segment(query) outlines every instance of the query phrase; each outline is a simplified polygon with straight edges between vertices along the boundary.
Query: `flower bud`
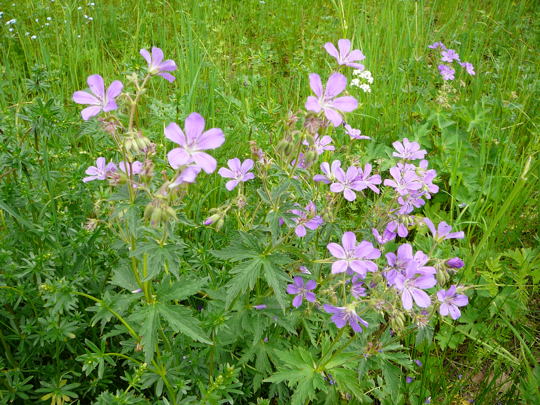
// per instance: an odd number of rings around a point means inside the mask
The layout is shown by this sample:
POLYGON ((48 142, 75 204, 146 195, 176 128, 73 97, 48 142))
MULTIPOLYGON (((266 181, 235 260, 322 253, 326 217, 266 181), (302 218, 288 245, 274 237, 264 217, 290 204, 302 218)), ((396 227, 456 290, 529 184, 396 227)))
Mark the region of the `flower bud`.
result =
POLYGON ((207 226, 212 224, 219 220, 221 218, 220 214, 213 214, 204 221, 203 224, 207 226))
POLYGON ((465 264, 464 263, 459 257, 453 257, 455 258, 448 259, 445 263, 449 268, 458 269, 464 267, 465 264))

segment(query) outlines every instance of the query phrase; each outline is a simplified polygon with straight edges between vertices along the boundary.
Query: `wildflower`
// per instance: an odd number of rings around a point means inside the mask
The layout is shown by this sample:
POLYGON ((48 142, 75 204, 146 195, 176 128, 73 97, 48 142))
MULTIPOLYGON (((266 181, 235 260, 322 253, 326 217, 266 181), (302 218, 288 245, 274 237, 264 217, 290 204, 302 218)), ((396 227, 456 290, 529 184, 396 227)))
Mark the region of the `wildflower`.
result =
POLYGON ((167 155, 169 163, 174 170, 193 162, 207 173, 211 173, 216 170, 217 162, 213 157, 202 151, 217 148, 223 144, 225 140, 222 130, 218 128, 214 128, 204 131, 205 122, 203 117, 199 114, 195 112, 189 115, 185 121, 185 134, 176 123, 169 124, 165 129, 165 137, 181 146, 172 150, 167 155))
POLYGON ((163 61, 164 55, 161 49, 156 47, 152 47, 152 51, 151 55, 146 49, 141 49, 140 53, 147 62, 148 64, 148 72, 153 75, 158 75, 164 78, 170 82, 173 82, 176 78, 170 74, 165 72, 173 71, 177 69, 176 63, 172 60, 167 60, 163 61))
POLYGON ((339 65, 343 65, 355 68, 355 69, 362 70, 364 69, 364 65, 355 62, 360 61, 365 59, 365 55, 359 50, 351 50, 351 44, 350 40, 346 39, 339 39, 338 44, 339 52, 333 44, 329 42, 324 45, 324 47, 328 53, 336 59, 339 65))
POLYGON ((365 83, 359 86, 360 89, 366 93, 371 93, 371 88, 369 84, 365 83))
POLYGON ((465 69, 468 74, 472 76, 475 75, 474 67, 471 63, 467 62, 459 62, 460 65, 465 69))
POLYGON ((310 87, 317 97, 309 96, 305 106, 307 110, 317 113, 323 111, 327 119, 331 122, 333 126, 337 127, 343 122, 343 118, 340 112, 349 112, 355 110, 359 104, 355 98, 350 96, 336 97, 345 90, 347 82, 346 77, 339 73, 334 73, 329 77, 325 90, 323 88, 319 74, 309 74, 310 82, 310 87))
POLYGON ((353 297, 358 299, 367 295, 366 293, 366 289, 359 275, 355 274, 351 280, 352 285, 351 286, 351 294, 353 297))
POLYGON ((418 276, 415 266, 410 266, 409 264, 404 274, 396 274, 394 281, 394 287, 400 291, 401 291, 401 298, 404 309, 408 310, 412 309, 413 304, 413 300, 419 307, 424 308, 428 307, 431 303, 429 295, 423 290, 435 286, 436 280, 432 274, 422 275, 418 276))
POLYGON ((371 139, 369 136, 361 135, 361 131, 362 130, 353 128, 348 124, 346 124, 344 125, 345 131, 351 138, 352 139, 371 139))
POLYGON ((407 376, 406 379, 406 383, 409 384, 414 380, 414 378, 409 376, 407 376))
POLYGON ((447 267, 457 269, 464 267, 465 264, 464 263, 459 257, 455 257, 450 259, 448 259, 445 263, 447 267))
POLYGON ((312 274, 307 267, 303 266, 300 266, 299 269, 301 273, 310 275, 312 274))
POLYGON ((267 305, 263 304, 258 304, 260 305, 254 305, 253 308, 257 310, 262 310, 267 308, 267 305))
POLYGON ((455 69, 449 66, 442 64, 438 66, 438 69, 444 81, 445 80, 454 80, 455 76, 455 69))
POLYGON ((199 174, 202 168, 196 165, 191 165, 182 170, 182 171, 168 187, 173 188, 181 184, 190 183, 194 183, 198 174, 199 174))
POLYGON ((342 247, 336 243, 330 243, 326 246, 329 251, 337 260, 332 265, 332 274, 340 273, 351 270, 364 278, 367 271, 372 272, 377 271, 377 265, 369 259, 378 259, 382 253, 369 242, 363 240, 360 244, 356 244, 356 235, 352 232, 345 232, 342 237, 342 247))
POLYGON ((437 297, 441 304, 439 309, 439 313, 443 316, 447 316, 450 315, 452 319, 456 320, 461 316, 461 312, 458 307, 462 307, 468 305, 468 296, 461 294, 456 294, 456 285, 452 285, 448 290, 439 290, 437 293, 437 297))
POLYGON ((103 157, 99 157, 96 161, 96 166, 90 166, 85 172, 88 176, 82 179, 84 183, 95 180, 104 180, 117 170, 116 165, 112 162, 106 163, 106 159, 103 157))
POLYGON ((374 80, 371 72, 366 70, 354 70, 353 73, 353 75, 358 77, 358 78, 366 80, 369 84, 372 84, 374 80))
POLYGON ((463 231, 457 232, 451 232, 452 227, 443 221, 439 224, 437 230, 436 230, 434 225, 432 221, 428 218, 424 218, 424 222, 430 230, 432 234, 434 239, 439 242, 449 239, 462 239, 466 236, 463 231))
POLYGON ((408 234, 408 227, 415 222, 415 217, 411 215, 404 214, 400 214, 399 210, 390 211, 390 215, 393 219, 387 224, 386 229, 390 232, 395 232, 401 237, 406 237, 408 234))
POLYGON ((408 160, 412 160, 423 159, 426 154, 426 150, 420 150, 420 145, 416 142, 410 142, 407 138, 403 138, 402 142, 396 141, 391 144, 396 150, 398 152, 393 152, 393 156, 408 160))
POLYGON ((313 177, 313 180, 317 182, 324 182, 325 184, 329 184, 336 180, 336 171, 341 167, 341 161, 337 160, 334 160, 331 166, 326 162, 321 163, 321 171, 325 174, 318 174, 313 177))
POLYGON ((417 359, 413 361, 415 362, 417 366, 422 367, 423 363, 419 360, 417 359))
POLYGON ((255 175, 249 171, 253 168, 254 164, 253 160, 247 158, 243 163, 237 158, 228 160, 229 169, 223 167, 219 169, 218 174, 223 177, 233 179, 226 183, 226 189, 230 191, 234 189, 240 182, 245 182, 255 178, 255 175))
MULTIPOLYGON (((333 145, 329 145, 332 143, 332 138, 326 135, 321 137, 317 136, 314 137, 314 142, 313 146, 318 156, 319 155, 323 154, 325 150, 334 151, 335 147, 333 145)), ((308 141, 306 140, 302 143, 307 146, 310 146, 308 141)))
POLYGON ((289 211, 297 216, 294 221, 297 225, 295 229, 295 232, 298 237, 304 237, 307 233, 306 228, 311 230, 315 230, 324 223, 322 217, 317 215, 316 207, 314 203, 310 201, 305 208, 305 211, 294 209, 289 211))
POLYGON ((362 328, 360 324, 367 328, 370 325, 356 313, 353 306, 351 305, 343 307, 335 307, 324 303, 324 310, 328 313, 334 314, 331 318, 332 322, 340 329, 349 324, 355 332, 362 332, 362 328))
POLYGON ((99 74, 95 74, 88 77, 87 81, 91 93, 84 91, 76 91, 73 95, 74 103, 91 105, 80 112, 84 121, 96 115, 102 110, 105 112, 116 110, 118 107, 114 99, 119 96, 123 88, 123 84, 117 80, 112 82, 105 93, 105 91, 103 78, 99 74))
POLYGON ((382 237, 379 233, 377 229, 373 228, 372 229, 372 233, 376 240, 379 244, 385 244, 395 239, 397 233, 389 231, 387 228, 384 229, 382 237))
POLYGON ((436 49, 439 48, 445 50, 447 49, 445 45, 441 42, 436 42, 428 46, 428 48, 432 49, 436 49))
POLYGON ((17 21, 16 19, 12 19, 8 21, 4 24, 8 25, 11 25, 16 23, 17 21))
POLYGON ((356 179, 357 186, 357 190, 362 190, 366 188, 370 188, 375 193, 379 194, 380 190, 375 186, 382 183, 380 175, 371 175, 372 166, 369 163, 364 166, 364 169, 358 167, 358 173, 356 179))
POLYGON ((422 276, 433 276, 436 272, 435 268, 431 266, 425 266, 430 258, 421 251, 417 251, 413 256, 413 250, 411 244, 403 244, 398 247, 397 254, 390 252, 386 254, 387 262, 391 269, 384 275, 390 285, 394 285, 396 276, 399 275, 403 275, 410 273, 411 275, 418 274, 422 276))
POLYGON ((287 293, 295 296, 291 304, 296 308, 300 307, 302 304, 303 298, 310 302, 315 302, 316 298, 315 294, 310 291, 316 288, 317 284, 314 280, 310 280, 305 283, 302 277, 296 275, 292 284, 287 285, 287 293))
POLYGON ((348 201, 354 201, 356 198, 356 193, 353 191, 360 191, 360 183, 356 180, 358 176, 358 169, 354 166, 352 166, 347 169, 346 173, 341 167, 336 168, 334 173, 335 177, 335 182, 330 185, 330 190, 335 193, 339 193, 343 192, 344 198, 348 201))
POLYGON ((128 162, 126 166, 126 162, 122 161, 120 161, 118 167, 119 165, 120 170, 127 174, 131 176, 141 174, 143 171, 143 163, 139 161, 129 162, 128 162))
POLYGON ((452 49, 446 49, 448 50, 443 50, 441 53, 441 61, 450 63, 454 60, 459 61, 459 55, 452 49))
POLYGON ((394 167, 392 167, 389 171, 393 178, 394 179, 385 179, 383 185, 393 187, 399 195, 404 196, 418 190, 422 189, 422 184, 415 171, 411 169, 411 165, 414 170, 414 165, 403 164, 399 164, 394 167))

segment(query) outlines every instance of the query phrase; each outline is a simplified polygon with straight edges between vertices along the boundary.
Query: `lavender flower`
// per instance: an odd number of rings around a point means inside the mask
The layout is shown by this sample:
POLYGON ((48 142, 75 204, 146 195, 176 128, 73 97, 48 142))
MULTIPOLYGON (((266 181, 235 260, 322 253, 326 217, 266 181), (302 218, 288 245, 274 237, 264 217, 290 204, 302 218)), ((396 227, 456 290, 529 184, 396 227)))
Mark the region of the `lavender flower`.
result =
POLYGON ((353 128, 348 124, 346 124, 344 125, 345 131, 351 138, 352 139, 371 139, 369 136, 361 135, 361 131, 362 130, 353 128))
POLYGON ((324 223, 322 217, 318 216, 315 204, 310 201, 306 206, 304 211, 296 209, 289 211, 297 216, 294 221, 297 225, 295 228, 295 232, 298 237, 304 237, 307 233, 306 228, 311 230, 315 230, 324 223))
POLYGON ((173 60, 167 60, 163 61, 164 55, 161 49, 156 47, 152 47, 152 55, 145 49, 141 49, 140 53, 148 63, 148 70, 150 74, 154 75, 158 75, 164 78, 170 82, 174 82, 175 77, 170 74, 165 72, 177 70, 177 66, 173 60))
POLYGON ((219 169, 218 174, 223 177, 233 179, 226 183, 226 189, 230 191, 234 189, 240 182, 245 182, 255 178, 254 174, 249 171, 253 168, 254 164, 253 160, 247 158, 243 163, 237 158, 228 160, 229 169, 223 167, 219 169))
POLYGON ((104 180, 116 171, 117 169, 116 165, 112 162, 106 163, 106 159, 103 157, 99 157, 96 161, 96 166, 91 166, 84 172, 90 176, 85 177, 82 181, 86 183, 87 182, 95 180, 104 180))
POLYGON ((129 162, 120 161, 118 165, 121 171, 129 175, 129 176, 138 175, 142 173, 143 171, 143 163, 139 161, 129 162))
POLYGON ((474 76, 475 74, 474 67, 471 63, 467 62, 459 62, 460 65, 464 68, 469 75, 474 76))
POLYGON ((443 50, 441 53, 441 61, 450 63, 454 60, 459 61, 459 55, 452 49, 446 49, 448 50, 443 50))
POLYGON ((450 315, 452 319, 456 320, 461 316, 461 312, 458 307, 462 307, 468 305, 468 298, 466 295, 458 294, 456 292, 456 285, 452 285, 448 290, 441 290, 437 292, 437 297, 441 304, 439 309, 439 313, 443 316, 447 316, 450 315))
POLYGON ((334 314, 331 318, 332 322, 340 329, 349 324, 355 332, 362 332, 362 328, 360 324, 367 328, 370 325, 364 320, 358 316, 354 309, 353 305, 342 307, 338 307, 332 306, 328 304, 324 304, 324 310, 328 313, 334 314))
POLYGON ((464 267, 465 264, 464 263, 459 257, 455 257, 450 259, 448 259, 445 263, 447 267, 457 269, 464 267))
POLYGON ((371 176, 372 165, 368 163, 364 166, 364 169, 358 167, 358 174, 355 180, 357 184, 357 190, 362 190, 366 188, 370 188, 374 192, 377 194, 381 191, 375 186, 381 184, 382 181, 380 175, 375 175, 371 176))
POLYGON ((314 280, 310 280, 305 283, 302 277, 296 275, 292 284, 287 285, 287 293, 295 296, 291 304, 296 308, 300 307, 302 304, 303 298, 310 302, 315 302, 316 298, 315 294, 309 290, 314 290, 318 284, 314 280))
POLYGON ((106 91, 105 91, 103 78, 100 75, 96 74, 88 77, 87 82, 91 93, 84 91, 78 91, 74 92, 73 97, 74 103, 91 105, 81 111, 82 120, 87 120, 92 117, 97 115, 102 110, 105 112, 116 110, 118 107, 114 99, 119 96, 123 88, 123 84, 117 80, 112 82, 106 91))
POLYGON ((317 97, 309 96, 305 106, 307 110, 317 113, 323 111, 327 119, 331 122, 333 126, 337 127, 343 122, 343 118, 340 112, 350 112, 356 109, 358 105, 357 100, 351 96, 336 97, 345 90, 347 84, 347 80, 345 76, 339 73, 333 73, 329 78, 325 89, 323 89, 320 76, 314 73, 309 75, 310 83, 310 87, 317 97))
POLYGON ((462 239, 466 236, 463 231, 457 232, 451 232, 452 227, 443 221, 439 224, 437 230, 436 230, 434 225, 432 221, 428 218, 424 218, 424 221, 430 230, 432 234, 434 239, 438 242, 449 239, 462 239))
POLYGON ((436 42, 428 46, 428 48, 432 49, 436 49, 439 48, 445 50, 447 49, 445 45, 441 42, 436 42))
MULTIPOLYGON (((332 143, 332 138, 326 135, 322 137, 316 136, 315 138, 314 147, 317 154, 318 155, 319 155, 323 154, 325 150, 334 151, 335 147, 333 145, 329 145, 332 143)), ((305 143, 308 147, 309 145, 306 140, 305 143)))
POLYGON ((265 304, 261 304, 257 305, 254 305, 253 308, 257 310, 263 310, 267 308, 267 305, 265 304))
POLYGON ((173 188, 181 184, 190 183, 194 183, 198 174, 200 173, 201 167, 195 165, 191 165, 182 170, 182 171, 169 186, 169 188, 173 188))
POLYGON ((395 239, 397 233, 389 231, 387 228, 384 229, 382 237, 379 233, 377 229, 373 228, 372 229, 372 233, 376 240, 379 244, 383 245, 395 239))
POLYGON ((341 161, 337 160, 334 160, 331 165, 331 166, 326 162, 321 163, 320 169, 324 174, 320 174, 313 176, 313 180, 317 182, 324 182, 325 184, 329 184, 335 181, 336 177, 335 173, 339 169, 341 165, 341 161))
POLYGON ((185 121, 185 134, 176 123, 169 124, 165 129, 165 137, 181 146, 172 150, 167 155, 169 163, 174 170, 193 162, 207 173, 211 173, 216 170, 217 162, 213 157, 202 151, 217 148, 223 144, 225 140, 222 130, 218 128, 214 128, 204 131, 205 122, 203 117, 199 114, 195 112, 189 115, 185 121))
POLYGON ((352 285, 351 286, 351 294, 354 298, 358 299, 367 295, 366 290, 362 281, 359 275, 355 274, 352 278, 351 281, 352 285))
POLYGON ((336 168, 334 173, 335 177, 335 182, 330 185, 330 190, 335 193, 339 193, 343 192, 344 198, 348 201, 354 201, 356 198, 356 194, 353 190, 360 191, 360 186, 357 180, 358 174, 358 168, 352 166, 347 169, 347 173, 340 167, 336 168))
POLYGON ((342 246, 336 243, 328 243, 327 248, 332 255, 338 259, 332 265, 332 274, 341 273, 350 270, 358 274, 362 277, 365 277, 367 271, 373 272, 377 270, 377 265, 370 259, 376 259, 380 257, 381 252, 373 246, 370 242, 364 241, 356 245, 356 235, 352 232, 345 232, 342 237, 342 246))
POLYGON ((455 78, 455 69, 449 66, 443 64, 439 65, 438 64, 438 69, 444 81, 445 80, 454 80, 455 78))
POLYGON ((364 70, 364 65, 355 62, 360 61, 365 59, 365 55, 359 50, 351 50, 351 44, 350 40, 346 39, 339 39, 338 44, 339 52, 333 44, 329 42, 324 45, 324 47, 328 53, 336 59, 339 65, 343 65, 355 68, 355 69, 364 70))
POLYGON ((401 291, 401 298, 404 309, 411 310, 413 305, 413 300, 419 307, 424 308, 428 307, 431 303, 430 296, 422 289, 427 289, 436 285, 436 280, 432 274, 418 276, 415 266, 408 266, 404 274, 397 274, 394 280, 394 287, 400 291, 401 291))
POLYGON ((393 142, 393 146, 397 152, 393 152, 393 156, 408 160, 412 160, 423 159, 426 154, 426 150, 420 150, 420 145, 416 142, 409 142, 408 138, 404 138, 402 142, 397 141, 393 142))
POLYGON ((393 178, 394 179, 385 179, 383 185, 393 187, 399 195, 404 196, 412 193, 421 189, 422 187, 422 183, 415 171, 415 166, 407 164, 399 164, 394 167, 392 167, 389 171, 393 178))

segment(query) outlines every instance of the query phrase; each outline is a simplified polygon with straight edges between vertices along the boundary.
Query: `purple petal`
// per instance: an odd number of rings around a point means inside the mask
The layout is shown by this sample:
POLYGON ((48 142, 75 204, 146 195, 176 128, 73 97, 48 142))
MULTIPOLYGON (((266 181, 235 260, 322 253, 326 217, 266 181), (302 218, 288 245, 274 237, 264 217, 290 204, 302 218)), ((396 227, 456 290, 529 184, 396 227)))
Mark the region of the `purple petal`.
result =
POLYGON ((231 180, 227 182, 225 186, 228 191, 232 191, 239 183, 239 181, 237 180, 231 180))
POLYGON ((305 285, 305 289, 307 290, 311 290, 315 289, 317 285, 316 281, 312 280, 308 280, 305 285))
MULTIPOLYGON (((309 75, 309 77, 310 87, 317 97, 322 97, 323 91, 321 80, 319 75, 314 73, 313 73, 309 75)), ((308 97, 308 101, 309 103, 309 99, 308 97)))
POLYGON ((348 56, 348 60, 351 61, 360 61, 365 59, 366 58, 364 54, 363 54, 361 50, 352 50, 348 56))
POLYGON ((334 107, 339 110, 345 112, 350 112, 354 110, 358 107, 358 102, 354 97, 350 96, 344 96, 342 97, 336 98, 332 103, 333 107, 334 107))
POLYGON ((430 298, 428 294, 422 290, 414 288, 412 288, 411 290, 412 298, 413 296, 415 302, 418 306, 422 308, 426 308, 430 306, 431 302, 430 298))
POLYGON ((332 264, 332 274, 342 273, 346 271, 348 268, 348 262, 344 260, 338 260, 332 264))
POLYGON ((408 310, 412 309, 412 297, 409 291, 405 289, 402 292, 402 297, 401 295, 402 300, 402 304, 404 308, 404 309, 408 310))
POLYGON ((345 90, 347 84, 347 80, 345 76, 340 73, 333 73, 329 78, 326 86, 325 97, 328 98, 333 98, 335 97, 345 90))
POLYGON ((296 308, 300 307, 302 305, 303 297, 301 294, 296 296, 295 296, 292 302, 292 305, 296 308))
MULTIPOLYGON (((202 150, 215 149, 221 146, 225 142, 225 138, 223 133, 221 129, 217 128, 212 128, 202 134, 197 140, 197 145, 198 149, 202 150)), ((203 122, 203 128, 204 126, 204 120, 203 122)))
POLYGON ((302 225, 298 225, 295 229, 295 233, 298 237, 302 237, 306 236, 307 232, 306 233, 306 228, 302 225))
POLYGON ((344 198, 348 201, 354 201, 356 198, 356 194, 350 189, 345 189, 344 192, 344 198))
POLYGON ((92 75, 87 78, 87 82, 91 91, 95 94, 98 98, 103 99, 105 94, 103 78, 100 75, 96 74, 92 75))
POLYGON ((242 173, 246 173, 251 170, 254 166, 254 163, 252 159, 246 159, 242 164, 240 169, 242 173))
POLYGON ((115 80, 110 85, 107 90, 107 99, 109 100, 117 97, 121 94, 123 87, 123 85, 121 81, 115 80))
POLYGON ((467 296, 465 295, 460 295, 462 294, 458 295, 452 300, 453 304, 462 307, 460 306, 465 306, 467 305, 469 301, 467 296))
POLYGON ((414 280, 414 285, 419 288, 425 289, 430 288, 436 285, 436 279, 432 276, 434 275, 425 275, 427 276, 422 276, 414 280))
POLYGON ((175 148, 170 151, 167 155, 168 161, 173 169, 177 169, 184 165, 188 164, 191 160, 190 155, 182 148, 175 148))
POLYGON ((339 60, 339 56, 338 52, 336 48, 331 42, 327 42, 324 46, 325 49, 330 55, 339 60))
POLYGON ((349 52, 351 47, 351 43, 350 40, 346 39, 341 39, 339 40, 338 41, 338 47, 340 55, 343 58, 347 56, 349 52))
POLYGON ((449 306, 448 304, 448 310, 452 319, 454 320, 458 319, 461 315, 461 313, 458 307, 450 304, 449 306))
POLYGON ((96 115, 101 111, 101 107, 99 106, 91 106, 86 108, 81 111, 81 115, 83 119, 85 121, 92 117, 96 115))
POLYGON ((160 73, 157 74, 162 77, 171 83, 175 81, 175 77, 172 75, 168 73, 164 72, 160 73))
POLYGON ((318 113, 321 111, 321 107, 319 103, 318 99, 312 96, 309 96, 305 104, 305 106, 306 110, 316 112, 314 113, 318 113))
POLYGON ((75 91, 73 95, 73 100, 75 103, 82 104, 99 105, 102 103, 95 96, 85 91, 75 91))
POLYGON ((356 237, 354 233, 349 231, 343 234, 342 239, 343 249, 345 249, 345 251, 349 251, 353 250, 356 246, 356 237))
POLYGON ((336 243, 328 243, 327 248, 333 256, 339 259, 345 259, 346 255, 345 250, 344 252, 343 247, 336 243))
POLYGON ((306 300, 310 302, 315 302, 316 300, 316 295, 312 292, 306 292, 305 295, 306 300))
POLYGON ((178 144, 182 146, 186 146, 186 138, 183 132, 179 126, 175 123, 173 123, 175 122, 171 123, 165 128, 164 132, 166 137, 173 142, 178 144))
POLYGON ((163 58, 164 57, 163 52, 160 48, 154 47, 152 47, 152 64, 155 66, 159 65, 162 62, 163 58))
POLYGON ((152 61, 151 58, 150 53, 145 49, 141 49, 140 52, 141 56, 145 59, 148 64, 149 65, 150 65, 152 61))
POLYGON ((232 178, 234 177, 234 173, 229 169, 223 167, 218 170, 218 174, 222 177, 225 178, 232 178))
POLYGON ((205 124, 204 118, 198 113, 194 112, 187 117, 185 121, 185 130, 188 144, 194 141, 203 133, 205 124))
POLYGON ((159 66, 157 66, 160 72, 162 72, 175 71, 177 68, 176 63, 172 60, 167 60, 159 64, 159 66))

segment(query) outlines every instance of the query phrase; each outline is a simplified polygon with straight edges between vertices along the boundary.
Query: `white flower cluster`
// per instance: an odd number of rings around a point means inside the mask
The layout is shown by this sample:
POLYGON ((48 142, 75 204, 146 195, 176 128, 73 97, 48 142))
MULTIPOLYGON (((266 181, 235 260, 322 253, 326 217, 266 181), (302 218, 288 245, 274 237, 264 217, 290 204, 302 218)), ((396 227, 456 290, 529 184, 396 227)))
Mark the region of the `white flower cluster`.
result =
POLYGON ((363 91, 367 93, 371 92, 370 84, 372 84, 374 80, 372 75, 370 71, 364 70, 354 70, 352 74, 356 77, 351 81, 351 86, 359 87, 363 91))

